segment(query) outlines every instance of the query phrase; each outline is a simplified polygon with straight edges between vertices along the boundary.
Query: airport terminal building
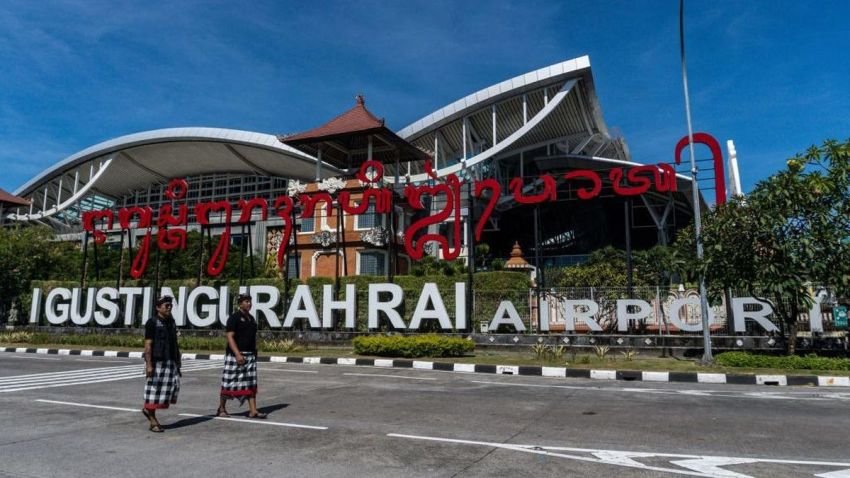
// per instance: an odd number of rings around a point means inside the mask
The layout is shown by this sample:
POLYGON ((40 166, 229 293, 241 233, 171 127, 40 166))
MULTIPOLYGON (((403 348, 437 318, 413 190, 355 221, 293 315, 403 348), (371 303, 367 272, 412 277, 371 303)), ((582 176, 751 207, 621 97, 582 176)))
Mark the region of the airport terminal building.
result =
POLYGON ((145 237, 161 235, 163 207, 176 214, 180 207, 215 202, 219 207, 194 210, 185 217, 185 229, 201 231, 214 242, 222 238, 272 262, 284 241, 288 242, 281 272, 291 277, 403 274, 412 266, 411 248, 403 245, 405 232, 416 226, 415 238, 447 237, 444 247, 421 246, 417 250, 431 256, 466 259, 473 243, 486 242, 495 256, 506 258, 518 242, 529 261, 548 268, 580 262, 589 252, 608 245, 640 249, 668 243, 692 217, 690 177, 676 173, 670 157, 632 159, 625 140, 608 132, 596 93, 589 58, 584 56, 532 71, 472 93, 396 131, 389 130, 359 96, 351 109, 320 126, 304 125, 304 132, 287 136, 256 132, 200 127, 163 129, 131 134, 99 143, 61 160, 17 189, 2 211, 4 224, 37 223, 48 225, 64 239, 82 244, 100 236, 101 247, 139 247, 145 237), (454 204, 440 195, 440 184, 451 184, 460 180, 454 204), (368 189, 379 184, 387 194, 385 201, 368 204, 368 189), (94 211, 114 210, 114 220, 88 220, 94 211), (335 204, 326 204, 317 197, 305 202, 299 195, 327 193, 335 204), (269 206, 245 210, 238 206, 252 199, 269 206), (123 232, 118 212, 122 208, 136 213, 125 219, 123 232), (383 170, 383 179, 369 184, 377 169, 383 170), (139 213, 147 207, 154 211, 146 222, 139 213), (344 191, 347 208, 335 203, 344 191), (414 200, 408 191, 424 187, 414 200))

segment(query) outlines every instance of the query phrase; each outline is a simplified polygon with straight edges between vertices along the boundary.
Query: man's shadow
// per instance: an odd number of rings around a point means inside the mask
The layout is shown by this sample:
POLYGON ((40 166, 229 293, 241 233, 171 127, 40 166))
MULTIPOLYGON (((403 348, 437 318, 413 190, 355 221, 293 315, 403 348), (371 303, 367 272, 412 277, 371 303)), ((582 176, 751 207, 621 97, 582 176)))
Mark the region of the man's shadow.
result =
MULTIPOLYGON (((282 403, 278 404, 270 405, 259 407, 257 407, 258 412, 266 414, 270 416, 272 412, 282 409, 286 408, 290 405, 286 403, 282 403)), ((250 411, 246 410, 245 412, 240 412, 235 414, 231 412, 231 416, 236 417, 248 417, 250 411)))
POLYGON ((206 415, 208 416, 191 417, 187 418, 183 418, 175 422, 168 424, 162 424, 162 428, 166 430, 176 429, 184 427, 198 424, 206 422, 213 419, 215 415, 206 415))
MULTIPOLYGON (((176 429, 199 424, 212 420, 217 417, 213 414, 203 416, 183 418, 167 425, 163 423, 162 428, 168 430, 176 429)), ((258 407, 258 411, 270 415, 272 412, 286 408, 290 405, 286 403, 282 403, 280 404, 270 405, 262 407, 258 407)), ((231 414, 232 417, 246 418, 249 412, 245 411, 244 413, 235 414, 231 414)))

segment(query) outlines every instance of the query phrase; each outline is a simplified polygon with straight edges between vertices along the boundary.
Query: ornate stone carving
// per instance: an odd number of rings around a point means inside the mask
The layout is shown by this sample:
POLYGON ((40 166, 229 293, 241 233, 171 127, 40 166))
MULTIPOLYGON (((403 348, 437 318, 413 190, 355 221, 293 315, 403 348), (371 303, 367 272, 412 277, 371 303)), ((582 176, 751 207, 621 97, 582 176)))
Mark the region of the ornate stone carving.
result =
POLYGON ((377 226, 360 233, 360 239, 375 246, 382 246, 387 245, 390 234, 386 228, 382 226, 377 226))
POLYGON ((344 188, 346 184, 344 180, 335 177, 331 177, 324 180, 318 183, 317 186, 318 190, 326 191, 331 194, 334 194, 335 192, 344 188))
POLYGON ((308 185, 303 184, 299 181, 295 180, 289 180, 287 187, 287 194, 290 196, 296 196, 305 192, 308 185))
POLYGON ((317 233, 312 236, 312 242, 316 244, 320 244, 323 248, 327 248, 336 243, 336 235, 333 231, 324 230, 317 233))

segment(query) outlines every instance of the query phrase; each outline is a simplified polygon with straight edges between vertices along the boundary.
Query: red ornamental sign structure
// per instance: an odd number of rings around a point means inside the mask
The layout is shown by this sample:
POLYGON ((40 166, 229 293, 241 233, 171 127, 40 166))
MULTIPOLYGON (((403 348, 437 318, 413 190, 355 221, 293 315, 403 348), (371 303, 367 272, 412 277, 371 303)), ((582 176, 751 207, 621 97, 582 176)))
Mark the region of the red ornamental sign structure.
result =
MULTIPOLYGON (((220 275, 227 261, 234 213, 239 212, 236 224, 247 224, 258 209, 262 219, 266 220, 270 211, 283 221, 282 239, 277 254, 277 266, 282 270, 293 228, 293 213, 297 203, 300 207, 300 218, 313 218, 318 205, 323 204, 329 215, 335 205, 350 215, 363 215, 372 202, 376 214, 386 214, 392 210, 392 189, 378 186, 383 176, 383 165, 370 159, 362 164, 356 176, 366 187, 358 204, 351 204, 351 191, 341 190, 336 198, 324 191, 294 196, 283 195, 276 198, 271 206, 265 198, 240 199, 235 210, 227 200, 196 203, 193 210, 197 223, 209 227, 211 213, 221 213, 224 217, 224 230, 207 264, 206 273, 213 278, 220 275)), ((461 253, 460 221, 461 191, 464 184, 454 173, 438 179, 429 161, 424 166, 436 184, 417 185, 407 184, 402 193, 413 210, 424 210, 423 197, 441 198, 443 205, 441 210, 412 223, 404 232, 403 242, 406 253, 414 260, 422 260, 427 242, 437 242, 444 259, 455 260, 461 253), (440 234, 426 232, 429 226, 447 221, 455 222, 453 241, 440 234)), ((156 217, 153 208, 146 206, 125 207, 118 210, 117 215, 121 230, 146 229, 132 262, 129 273, 135 280, 144 276, 150 256, 153 225, 159 229, 156 238, 157 248, 167 251, 186 248, 187 231, 190 209, 186 203, 175 207, 166 203, 158 209, 156 217)), ((556 177, 546 173, 536 178, 542 185, 542 192, 528 195, 523 193, 524 178, 514 177, 508 182, 508 191, 503 193, 501 183, 491 178, 472 182, 473 197, 480 198, 489 192, 483 212, 474 226, 475 241, 480 240, 483 229, 503 194, 510 194, 517 203, 527 205, 556 201, 558 197, 556 177)), ((612 168, 606 173, 617 196, 637 196, 651 191, 663 193, 677 191, 676 172, 668 163, 612 168)), ((560 178, 575 185, 579 200, 591 200, 601 195, 602 179, 598 171, 584 169, 569 171, 560 178)), ((103 228, 112 229, 116 214, 111 209, 84 212, 83 229, 92 235, 98 245, 107 240, 103 228)), ((715 161, 715 179, 723 186, 723 166, 719 146, 714 138, 704 133, 696 133, 694 142, 709 145, 715 161)), ((188 184, 184 179, 171 179, 164 194, 173 202, 186 198, 188 184)), ((681 140, 676 149, 676 164, 683 147, 681 140)), ((721 203, 725 196, 718 187, 717 201, 721 203)))

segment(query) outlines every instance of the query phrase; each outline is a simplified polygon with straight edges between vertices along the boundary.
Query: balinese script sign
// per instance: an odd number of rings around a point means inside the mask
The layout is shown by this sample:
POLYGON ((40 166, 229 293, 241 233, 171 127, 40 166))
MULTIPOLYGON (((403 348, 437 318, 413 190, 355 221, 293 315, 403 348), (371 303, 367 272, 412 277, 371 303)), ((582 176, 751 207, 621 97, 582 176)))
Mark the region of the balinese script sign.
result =
MULTIPOLYGON (((144 275, 150 257, 154 228, 156 228, 156 247, 165 251, 186 248, 187 231, 190 215, 203 227, 212 225, 211 214, 222 214, 224 230, 207 263, 206 272, 211 278, 221 275, 228 257, 232 223, 248 224, 257 210, 264 221, 271 212, 283 221, 281 244, 277 252, 277 265, 282 271, 296 216, 295 211, 300 207, 300 219, 313 218, 318 208, 325 207, 328 214, 337 206, 348 215, 363 215, 372 204, 376 214, 388 214, 393 208, 393 189, 382 186, 383 169, 381 163, 369 160, 363 163, 356 177, 364 187, 359 204, 352 204, 352 191, 331 189, 308 194, 293 187, 292 194, 279 196, 270 204, 265 198, 240 199, 235 210, 229 201, 197 202, 191 210, 188 204, 177 204, 186 198, 188 183, 183 179, 173 179, 167 185, 165 196, 173 203, 162 205, 156 212, 149 206, 124 207, 115 212, 110 209, 83 212, 83 228, 99 245, 106 241, 106 230, 112 229, 116 216, 122 232, 132 229, 146 230, 135 252, 129 272, 130 277, 137 279, 144 275)), ((427 210, 424 197, 439 198, 443 209, 414 222, 404 231, 403 244, 406 252, 413 260, 422 260, 427 242, 436 242, 446 260, 456 259, 461 254, 461 190, 464 183, 453 173, 439 179, 426 161, 426 169, 434 180, 432 184, 417 185, 407 184, 402 191, 407 204, 415 210, 427 210), (440 234, 427 232, 430 225, 454 221, 452 241, 440 234)), ((526 205, 558 200, 558 180, 573 184, 579 200, 588 200, 598 197, 602 190, 602 175, 596 170, 572 170, 557 178, 549 174, 542 175, 530 182, 518 177, 510 179, 508 191, 517 203, 526 205), (535 193, 527 194, 525 189, 534 189, 535 193)), ((615 195, 636 196, 652 190, 661 193, 677 191, 675 170, 668 164, 612 168, 606 173, 615 195)), ((475 224, 475 239, 480 240, 483 229, 503 194, 501 183, 491 178, 471 183, 473 195, 486 201, 483 212, 475 224)))
MULTIPOLYGON (((153 315, 153 299, 160 294, 174 296, 173 315, 178 325, 205 328, 225 323, 232 307, 231 292, 226 286, 220 287, 201 286, 193 288, 181 287, 175 291, 167 286, 156 292, 150 287, 92 288, 54 288, 45 294, 41 289, 34 289, 29 323, 38 324, 44 317, 49 325, 86 325, 92 322, 101 326, 134 326, 153 315)), ((253 300, 253 313, 274 329, 292 329, 297 322, 309 329, 329 329, 341 326, 347 329, 357 329, 358 305, 358 290, 354 284, 347 284, 336 299, 332 285, 323 285, 318 305, 308 285, 298 285, 286 310, 280 315, 274 309, 280 309, 282 297, 278 287, 267 285, 240 286, 239 293, 249 293, 253 300)), ((399 285, 390 283, 368 284, 365 318, 368 331, 384 328, 416 332, 427 322, 445 331, 468 329, 470 325, 466 310, 466 283, 460 282, 454 284, 453 297, 454 306, 450 311, 436 283, 426 283, 421 290, 415 307, 408 317, 403 317, 401 310, 405 293, 399 285)), ((540 306, 539 331, 546 332, 550 329, 549 310, 561 307, 566 332, 574 332, 578 325, 590 331, 602 331, 599 304, 592 300, 568 300, 548 301, 543 299, 540 306)), ((769 317, 774 312, 770 304, 751 297, 732 298, 732 331, 745 333, 748 320, 769 332, 779 331, 769 317)), ((653 305, 646 301, 635 299, 616 299, 616 330, 623 332, 652 314, 653 305)), ((526 324, 511 301, 505 300, 500 302, 485 329, 495 331, 502 327, 519 332, 527 330, 526 324)), ((675 299, 669 306, 668 318, 671 325, 683 332, 699 332, 702 325, 681 319, 683 309, 698 304, 698 297, 675 299)), ((822 331, 818 297, 809 315, 812 331, 822 331)), ((709 322, 717 322, 712 314, 709 322)))

